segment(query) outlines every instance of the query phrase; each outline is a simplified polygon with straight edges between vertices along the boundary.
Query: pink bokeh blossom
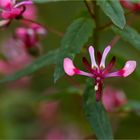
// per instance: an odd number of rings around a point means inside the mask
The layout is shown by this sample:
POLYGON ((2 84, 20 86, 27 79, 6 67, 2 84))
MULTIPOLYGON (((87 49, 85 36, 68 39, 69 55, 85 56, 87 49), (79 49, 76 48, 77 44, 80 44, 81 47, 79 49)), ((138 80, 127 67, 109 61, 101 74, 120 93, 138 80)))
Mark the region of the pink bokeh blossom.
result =
POLYGON ((127 103, 127 99, 124 92, 120 90, 113 89, 113 88, 109 86, 105 88, 103 92, 102 101, 103 104, 105 108, 108 112, 113 112, 117 110, 119 108, 127 103))
MULTIPOLYGON (((10 38, 6 40, 5 41, 1 46, 1 52, 2 54, 5 58, 5 60, 0 60, 0 74, 4 75, 6 76, 14 73, 22 69, 27 66, 27 65, 33 61, 33 59, 27 52, 24 47, 24 44, 19 40, 14 39, 16 38, 10 38)), ((23 87, 25 86, 23 85, 28 85, 30 81, 28 77, 24 77, 20 79, 21 80, 16 81, 10 85, 13 85, 13 87, 18 87, 16 86, 23 87)))
MULTIPOLYGON (((20 2, 19 2, 16 0, 1 0, 0 3, 0 16, 1 20, 0 23, 0 27, 6 26, 6 25, 10 24, 10 23, 13 19, 17 19, 21 18, 26 10, 26 6, 28 5, 32 5, 33 4, 32 0, 24 0, 20 2)), ((29 14, 28 12, 29 15, 31 12, 32 11, 28 10, 29 14)), ((28 14, 27 13, 26 12, 24 16, 28 14)))

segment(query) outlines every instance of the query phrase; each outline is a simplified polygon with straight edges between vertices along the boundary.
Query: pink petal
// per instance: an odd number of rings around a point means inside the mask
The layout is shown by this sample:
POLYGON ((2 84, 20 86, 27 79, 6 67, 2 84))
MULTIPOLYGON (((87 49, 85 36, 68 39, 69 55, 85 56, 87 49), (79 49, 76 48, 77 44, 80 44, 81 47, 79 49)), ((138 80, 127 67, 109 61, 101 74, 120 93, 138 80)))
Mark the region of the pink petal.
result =
POLYGON ((135 70, 136 66, 136 61, 130 61, 132 60, 126 62, 124 67, 122 68, 124 69, 118 70, 118 71, 107 74, 105 77, 127 77, 129 75, 135 70))
POLYGON ((124 69, 123 67, 124 72, 123 76, 126 77, 129 75, 135 70, 136 66, 136 61, 127 61, 125 64, 124 69))
POLYGON ((13 4, 12 0, 0 0, 0 7, 5 8, 10 8, 13 4))
POLYGON ((30 5, 34 3, 30 0, 25 0, 22 2, 17 3, 14 7, 16 8, 20 6, 26 5, 30 5))
POLYGON ((69 75, 70 76, 72 76, 76 73, 74 71, 75 67, 71 59, 69 58, 65 58, 64 61, 63 65, 65 73, 69 75))
POLYGON ((92 77, 93 79, 93 74, 82 71, 76 68, 73 63, 71 59, 69 58, 65 58, 64 61, 63 65, 65 73, 69 75, 70 76, 72 76, 76 74, 79 75, 87 76, 88 77, 92 77))
POLYGON ((96 63, 94 51, 94 49, 91 45, 89 48, 90 59, 91 57, 92 68, 96 67, 97 69, 98 65, 96 63))
POLYGON ((106 68, 105 67, 105 61, 108 54, 111 48, 110 44, 109 46, 106 47, 103 53, 102 58, 100 63, 100 67, 106 68))
POLYGON ((24 18, 32 20, 36 20, 37 16, 37 10, 35 5, 26 5, 26 9, 22 15, 24 18))

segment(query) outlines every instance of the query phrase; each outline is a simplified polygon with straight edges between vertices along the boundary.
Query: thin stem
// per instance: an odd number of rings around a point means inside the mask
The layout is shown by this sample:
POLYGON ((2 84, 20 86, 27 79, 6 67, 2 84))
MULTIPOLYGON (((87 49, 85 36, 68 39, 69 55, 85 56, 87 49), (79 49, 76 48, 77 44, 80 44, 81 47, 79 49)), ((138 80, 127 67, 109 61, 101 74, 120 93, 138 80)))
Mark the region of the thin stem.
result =
POLYGON ((94 4, 95 18, 96 29, 95 27, 93 34, 94 42, 96 50, 96 53, 98 51, 99 47, 99 30, 98 29, 100 24, 99 15, 99 8, 94 1, 93 5, 94 4))
POLYGON ((64 33, 61 32, 49 26, 45 26, 35 21, 29 19, 23 18, 21 19, 19 19, 25 21, 36 24, 40 26, 41 26, 48 31, 53 33, 61 37, 63 37, 64 33))
POLYGON ((87 1, 88 0, 84 0, 84 2, 87 8, 89 13, 94 20, 95 18, 95 16, 92 10, 87 1))
POLYGON ((113 46, 119 41, 120 37, 118 34, 117 36, 116 36, 110 41, 109 45, 112 47, 113 46))

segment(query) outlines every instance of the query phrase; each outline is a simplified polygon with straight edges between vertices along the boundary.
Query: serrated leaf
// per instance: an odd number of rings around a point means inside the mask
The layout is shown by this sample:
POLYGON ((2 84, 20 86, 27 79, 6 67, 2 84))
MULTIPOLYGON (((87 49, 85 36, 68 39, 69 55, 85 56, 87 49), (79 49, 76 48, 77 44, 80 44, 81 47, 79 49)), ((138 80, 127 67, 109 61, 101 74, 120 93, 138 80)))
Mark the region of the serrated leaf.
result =
POLYGON ((38 70, 42 68, 47 65, 51 64, 55 64, 56 59, 56 55, 58 51, 59 50, 55 50, 55 51, 50 52, 47 54, 43 56, 42 56, 36 60, 31 64, 29 65, 25 68, 20 71, 19 71, 12 75, 7 76, 3 79, 0 80, 0 84, 3 83, 13 81, 18 79, 24 76, 26 76, 33 73, 38 70))
POLYGON ((95 92, 93 86, 92 80, 91 79, 87 81, 87 86, 84 93, 84 109, 86 117, 93 129, 98 139, 102 140, 103 139, 113 139, 113 136, 111 127, 109 119, 107 114, 101 102, 96 102, 95 96, 95 92))
POLYGON ((60 48, 58 53, 57 58, 56 68, 54 74, 54 81, 58 80, 64 73, 63 68, 63 60, 65 57, 69 57, 73 58, 75 55, 75 54, 79 53, 81 49, 88 40, 89 38, 92 34, 93 30, 95 27, 95 25, 92 19, 88 18, 80 18, 76 20, 75 20, 68 28, 65 34, 63 39, 62 40, 60 48))
POLYGON ((123 9, 120 4, 119 1, 120 0, 98 0, 97 3, 103 11, 111 20, 115 25, 122 29, 123 29, 126 23, 126 22, 123 9))
POLYGON ((138 50, 140 51, 140 34, 134 29, 128 26, 127 26, 122 30, 121 30, 115 27, 112 27, 112 29, 114 32, 122 37, 122 39, 128 42, 134 47, 138 50))

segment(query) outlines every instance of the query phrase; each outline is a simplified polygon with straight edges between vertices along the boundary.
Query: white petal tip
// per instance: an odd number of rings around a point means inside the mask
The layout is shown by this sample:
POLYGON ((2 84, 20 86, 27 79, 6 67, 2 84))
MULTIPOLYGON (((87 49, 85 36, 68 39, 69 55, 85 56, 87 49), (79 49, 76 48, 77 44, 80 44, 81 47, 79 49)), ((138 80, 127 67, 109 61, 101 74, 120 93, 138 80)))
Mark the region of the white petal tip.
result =
POLYGON ((108 54, 111 48, 111 46, 109 44, 104 50, 103 55, 102 53, 102 58, 100 63, 100 67, 105 68, 105 61, 108 54))
POLYGON ((76 73, 74 71, 75 67, 72 60, 69 58, 65 58, 63 64, 64 70, 67 75, 72 76, 76 73))
POLYGON ((94 47, 93 46, 89 46, 89 52, 92 53, 94 52, 94 47))
POLYGON ((133 74, 133 72, 136 68, 136 61, 127 61, 125 64, 124 68, 123 69, 124 71, 123 76, 126 77, 130 75, 132 72, 133 74))
POLYGON ((108 45, 105 49, 109 52, 111 48, 111 45, 108 45))

